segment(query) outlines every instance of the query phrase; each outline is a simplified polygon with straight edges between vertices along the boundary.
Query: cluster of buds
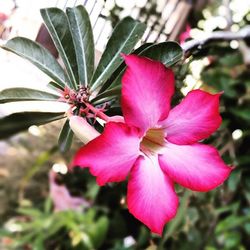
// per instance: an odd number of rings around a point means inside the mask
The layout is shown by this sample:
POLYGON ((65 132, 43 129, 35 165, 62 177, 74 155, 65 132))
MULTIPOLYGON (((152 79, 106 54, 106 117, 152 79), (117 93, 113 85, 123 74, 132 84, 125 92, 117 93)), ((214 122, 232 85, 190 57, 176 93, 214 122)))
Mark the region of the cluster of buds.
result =
POLYGON ((75 114, 74 110, 77 110, 77 116, 91 119, 95 120, 92 122, 95 122, 97 117, 107 122, 109 119, 109 117, 103 113, 106 111, 107 105, 106 103, 100 107, 96 107, 91 104, 89 100, 91 94, 88 88, 86 87, 81 86, 78 90, 74 90, 67 87, 62 91, 61 92, 61 96, 58 100, 67 103, 71 106, 69 112, 68 110, 68 114, 69 118, 75 114))
POLYGON ((88 88, 86 87, 81 86, 77 91, 73 90, 67 87, 65 87, 64 91, 61 92, 62 97, 59 98, 59 102, 60 101, 67 103, 71 105, 70 112, 73 113, 72 111, 76 108, 78 109, 78 114, 85 117, 89 118, 93 118, 96 119, 96 117, 103 116, 103 112, 105 111, 106 104, 102 107, 101 108, 97 108, 92 106, 89 101, 90 93, 88 88))
POLYGON ((86 87, 81 86, 77 91, 71 89, 67 87, 65 87, 64 91, 61 92, 62 96, 59 100, 73 105, 74 106, 75 106, 79 105, 84 104, 89 101, 90 93, 88 88, 86 87))

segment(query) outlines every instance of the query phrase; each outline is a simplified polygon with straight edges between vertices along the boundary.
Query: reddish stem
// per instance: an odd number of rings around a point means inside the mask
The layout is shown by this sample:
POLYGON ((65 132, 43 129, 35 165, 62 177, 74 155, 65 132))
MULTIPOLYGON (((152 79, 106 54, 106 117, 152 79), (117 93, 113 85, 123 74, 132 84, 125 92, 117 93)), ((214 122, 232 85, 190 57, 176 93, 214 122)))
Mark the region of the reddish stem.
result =
POLYGON ((107 122, 109 121, 110 117, 105 114, 101 111, 99 111, 101 110, 94 107, 90 104, 89 103, 85 103, 86 107, 90 110, 98 117, 107 122))

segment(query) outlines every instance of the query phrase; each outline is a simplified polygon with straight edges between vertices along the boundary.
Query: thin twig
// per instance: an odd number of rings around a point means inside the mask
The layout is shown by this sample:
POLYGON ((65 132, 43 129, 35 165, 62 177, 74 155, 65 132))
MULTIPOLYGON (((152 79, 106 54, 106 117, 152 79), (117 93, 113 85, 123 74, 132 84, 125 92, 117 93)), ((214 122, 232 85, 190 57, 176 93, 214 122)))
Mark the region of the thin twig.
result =
POLYGON ((239 32, 223 31, 218 31, 214 32, 207 36, 203 39, 199 40, 192 40, 188 41, 182 45, 182 49, 183 49, 186 56, 189 56, 191 52, 192 52, 197 49, 201 49, 206 45, 212 42, 226 41, 239 40, 249 39, 250 37, 250 26, 246 26, 238 31, 239 32))

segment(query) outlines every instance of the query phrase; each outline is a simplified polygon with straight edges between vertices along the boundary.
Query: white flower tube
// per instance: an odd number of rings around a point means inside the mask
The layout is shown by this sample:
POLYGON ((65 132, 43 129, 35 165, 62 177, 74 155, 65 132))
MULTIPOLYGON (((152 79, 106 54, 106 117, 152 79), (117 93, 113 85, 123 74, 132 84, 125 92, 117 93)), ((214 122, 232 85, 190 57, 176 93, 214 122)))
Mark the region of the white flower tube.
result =
POLYGON ((75 135, 85 144, 94 139, 100 135, 100 133, 93 128, 83 117, 77 116, 71 116, 69 119, 69 124, 75 135))

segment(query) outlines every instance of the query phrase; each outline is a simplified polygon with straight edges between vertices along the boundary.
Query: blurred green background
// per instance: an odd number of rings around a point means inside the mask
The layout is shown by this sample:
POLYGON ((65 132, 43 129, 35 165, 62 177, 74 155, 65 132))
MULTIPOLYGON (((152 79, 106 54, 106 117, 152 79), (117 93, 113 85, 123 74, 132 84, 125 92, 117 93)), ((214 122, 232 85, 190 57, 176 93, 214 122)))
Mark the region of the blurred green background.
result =
MULTIPOLYGON (((166 225, 162 238, 150 233, 146 227, 129 214, 125 204, 126 183, 112 184, 99 188, 94 179, 87 170, 76 169, 70 174, 67 167, 74 153, 81 144, 76 138, 73 146, 67 154, 59 153, 57 146, 57 129, 63 124, 59 121, 41 127, 31 126, 29 130, 0 143, 0 216, 1 220, 0 239, 0 249, 66 249, 106 249, 119 250, 152 249, 187 250, 191 249, 218 250, 238 250, 250 249, 250 91, 250 39, 238 41, 234 40, 214 42, 196 49, 190 57, 173 67, 176 74, 176 94, 173 101, 174 106, 190 90, 200 88, 213 93, 223 91, 220 109, 223 119, 223 123, 218 131, 205 142, 215 145, 226 162, 235 167, 229 179, 220 187, 208 193, 189 192, 176 185, 181 204, 176 218, 166 225), (56 194, 52 192, 52 185, 56 185, 59 196, 64 198, 71 210, 55 211, 57 203, 55 199, 56 194), (85 200, 80 208, 69 198, 80 197, 85 200), (57 173, 50 185, 48 175, 52 171, 57 173)), ((249 1, 209 1, 198 7, 198 2, 194 2, 180 33, 185 32, 187 40, 203 38, 212 32, 229 30, 236 32, 250 24, 250 10, 249 1)), ((116 1, 110 10, 108 16, 113 24, 122 17, 126 8, 121 1, 116 1)), ((139 15, 144 16, 145 10, 153 16, 158 16, 157 1, 144 1, 139 15)), ((2 21, 1 26, 7 25, 2 21)))

